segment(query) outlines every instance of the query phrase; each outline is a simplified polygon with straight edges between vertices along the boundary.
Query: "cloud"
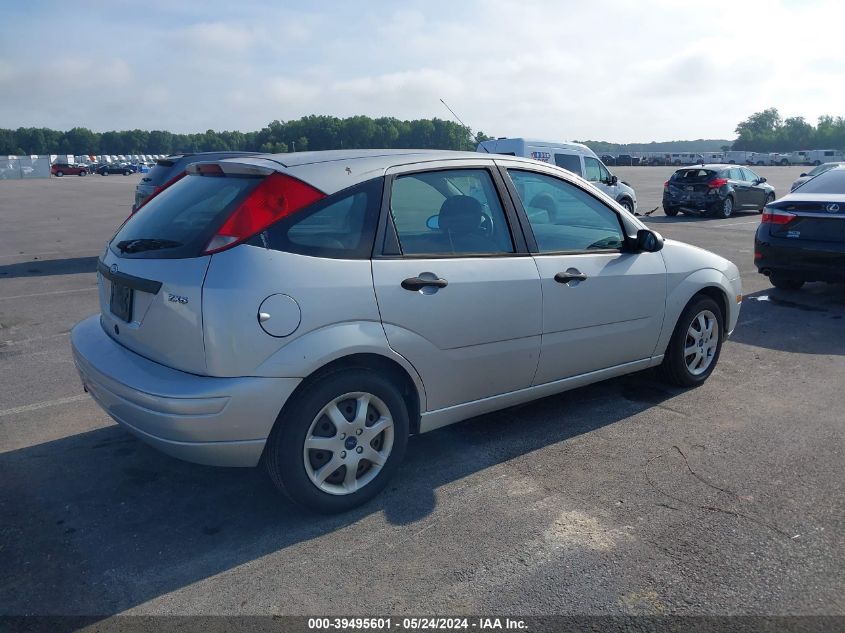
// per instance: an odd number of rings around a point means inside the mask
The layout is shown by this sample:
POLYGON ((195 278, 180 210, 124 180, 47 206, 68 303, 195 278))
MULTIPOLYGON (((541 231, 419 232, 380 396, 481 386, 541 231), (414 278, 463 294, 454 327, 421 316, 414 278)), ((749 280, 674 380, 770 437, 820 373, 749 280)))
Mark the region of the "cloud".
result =
POLYGON ((470 126, 492 134, 625 141, 731 136, 737 123, 755 111, 774 105, 786 116, 803 115, 812 120, 824 113, 839 115, 845 99, 839 43, 839 4, 833 0, 804 3, 749 0, 731 5, 729 19, 703 19, 699 6, 667 0, 621 0, 615 3, 527 0, 517 3, 501 0, 345 3, 279 5, 248 1, 210 4, 200 17, 177 3, 151 2, 140 15, 110 8, 87 15, 85 10, 31 9, 29 14, 8 15, 0 61, 0 119, 7 125, 89 126, 96 129, 166 127, 178 132, 212 129, 259 129, 272 119, 292 119, 309 113, 409 117, 450 116, 438 99, 444 98, 470 126), (63 42, 46 52, 30 45, 33 41, 63 42), (85 46, 64 44, 67 31, 85 46))

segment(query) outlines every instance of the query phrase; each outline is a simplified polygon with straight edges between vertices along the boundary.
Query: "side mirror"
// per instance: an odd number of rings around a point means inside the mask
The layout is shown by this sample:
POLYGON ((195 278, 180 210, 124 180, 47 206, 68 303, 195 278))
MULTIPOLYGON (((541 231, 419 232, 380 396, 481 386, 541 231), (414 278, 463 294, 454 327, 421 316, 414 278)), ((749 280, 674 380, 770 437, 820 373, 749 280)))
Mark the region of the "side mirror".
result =
POLYGON ((428 229, 435 230, 439 230, 439 215, 431 215, 426 221, 426 225, 428 229))
POLYGON ((611 175, 610 180, 610 185, 616 185, 618 182, 618 177, 615 175, 611 175))
POLYGON ((806 173, 801 173, 799 177, 806 177, 809 175, 806 173))
POLYGON ((757 182, 760 184, 767 182, 767 179, 764 177, 759 177, 757 182))
POLYGON ((659 252, 663 247, 664 241, 661 235, 653 231, 646 229, 641 229, 637 231, 636 242, 636 250, 639 252, 659 252))

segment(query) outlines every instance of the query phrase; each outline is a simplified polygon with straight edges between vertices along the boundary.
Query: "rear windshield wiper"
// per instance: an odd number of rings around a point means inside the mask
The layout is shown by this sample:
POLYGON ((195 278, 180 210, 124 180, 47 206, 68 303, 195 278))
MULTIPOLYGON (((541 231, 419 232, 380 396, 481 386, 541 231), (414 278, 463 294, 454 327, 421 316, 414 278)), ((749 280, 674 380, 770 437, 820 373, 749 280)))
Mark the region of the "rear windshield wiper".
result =
POLYGON ((120 241, 116 246, 123 253, 135 253, 145 251, 179 247, 184 245, 180 242, 171 240, 154 238, 141 238, 137 239, 120 241))

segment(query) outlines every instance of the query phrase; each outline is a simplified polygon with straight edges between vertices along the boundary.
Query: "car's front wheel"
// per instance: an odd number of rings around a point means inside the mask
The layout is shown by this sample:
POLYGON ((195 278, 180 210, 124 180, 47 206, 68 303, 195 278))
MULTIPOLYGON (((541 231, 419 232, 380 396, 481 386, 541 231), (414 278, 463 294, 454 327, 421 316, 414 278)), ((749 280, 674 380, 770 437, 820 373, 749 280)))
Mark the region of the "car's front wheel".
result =
POLYGON ((100 172, 101 177, 102 176, 108 176, 109 174, 108 170, 104 170, 100 172))
POLYGON ((767 205, 771 204, 775 199, 775 194, 771 192, 767 194, 764 206, 759 209, 759 212, 762 213, 767 205))
POLYGON ((87 176, 87 171, 83 170, 78 173, 78 175, 81 177, 87 176))
POLYGON ((619 202, 620 205, 626 209, 629 213, 634 214, 634 209, 633 202, 628 198, 622 198, 619 202))
POLYGON ((706 296, 697 296, 688 304, 678 321, 660 367, 660 371, 666 380, 676 385, 687 387, 697 386, 703 383, 713 371, 719 358, 723 339, 723 328, 724 318, 720 307, 716 301, 706 296))
POLYGON ((54 174, 58 177, 63 177, 64 173, 62 171, 58 171, 54 174))
POLYGON ((306 386, 282 412, 268 440, 264 456, 264 465, 273 483, 296 502, 315 511, 325 513, 343 512, 366 502, 382 490, 403 459, 409 433, 408 411, 399 390, 391 381, 370 369, 362 368, 331 373, 306 386))
POLYGON ((672 217, 677 216, 679 212, 679 208, 677 207, 664 205, 663 209, 666 216, 670 216, 672 217))

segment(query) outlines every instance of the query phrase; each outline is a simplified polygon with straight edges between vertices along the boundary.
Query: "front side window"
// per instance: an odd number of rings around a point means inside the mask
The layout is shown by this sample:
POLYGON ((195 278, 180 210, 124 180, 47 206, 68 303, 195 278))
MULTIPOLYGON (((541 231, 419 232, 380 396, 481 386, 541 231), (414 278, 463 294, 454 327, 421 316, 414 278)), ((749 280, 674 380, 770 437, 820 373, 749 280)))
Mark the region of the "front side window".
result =
POLYGON ((509 174, 521 200, 536 240, 539 252, 544 253, 620 249, 624 244, 624 236, 617 214, 588 193, 568 182, 545 174, 520 170, 508 170, 509 174))
POLYGON ((591 182, 602 182, 601 166, 600 162, 596 159, 589 157, 584 157, 585 169, 585 179, 591 182))
POLYGON ((753 182, 759 180, 759 178, 756 173, 751 170, 746 168, 742 168, 741 170, 743 174, 743 180, 749 182, 753 182))
POLYGON ((503 209, 490 174, 486 169, 456 169, 424 172, 399 176, 392 183, 390 210, 402 254, 413 256, 452 256, 495 255, 513 253, 514 247, 503 209))

